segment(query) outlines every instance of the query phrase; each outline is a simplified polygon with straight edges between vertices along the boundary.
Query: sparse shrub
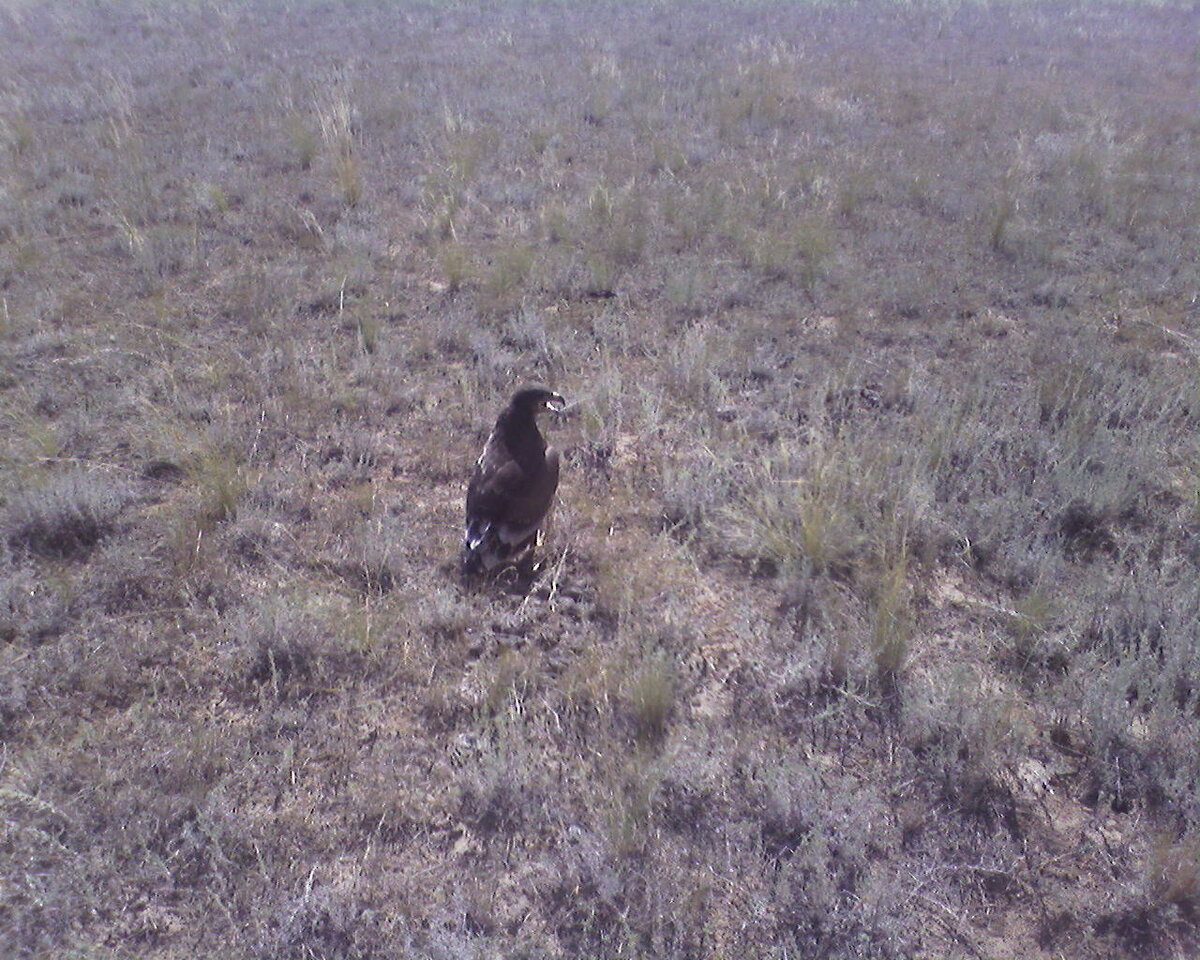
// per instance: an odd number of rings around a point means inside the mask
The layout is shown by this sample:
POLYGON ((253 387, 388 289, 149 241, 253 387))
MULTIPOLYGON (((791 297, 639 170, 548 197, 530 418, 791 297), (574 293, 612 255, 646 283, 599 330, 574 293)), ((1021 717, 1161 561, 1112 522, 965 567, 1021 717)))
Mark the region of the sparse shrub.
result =
POLYGON ((833 239, 827 228, 819 222, 810 222, 797 227, 790 241, 794 256, 797 261, 798 281, 801 288, 810 300, 815 299, 817 283, 824 275, 827 261, 833 250, 833 239))
POLYGON ((651 159, 649 167, 651 173, 665 173, 675 177, 687 168, 687 158, 677 144, 655 136, 651 140, 651 159))
POLYGON ((371 355, 375 353, 379 344, 379 337, 381 330, 381 324, 379 318, 360 311, 356 319, 356 327, 360 349, 364 354, 371 355))
POLYGON ((612 716, 614 703, 619 700, 621 684, 625 678, 623 658, 617 656, 612 651, 593 646, 582 652, 579 658, 564 671, 560 681, 560 687, 564 705, 571 717, 589 722, 596 716, 607 718, 612 716))
POLYGON ((1037 663, 1043 653, 1043 640, 1046 632, 1059 612, 1054 599, 1045 588, 1039 586, 1030 591, 1015 604, 1008 620, 1008 627, 1013 643, 1012 651, 1019 666, 1024 669, 1037 663))
POLYGON ((531 154, 536 157, 540 156, 545 153, 552 141, 552 135, 550 131, 544 128, 539 127, 529 131, 529 146, 531 154))
POLYGON ((850 218, 858 214, 867 201, 876 197, 877 193, 873 171, 864 167, 856 166, 845 173, 840 181, 836 204, 838 213, 844 217, 850 218))
POLYGON ((1148 899, 1152 905, 1161 904, 1171 904, 1191 913, 1200 905, 1200 834, 1193 828, 1192 832, 1177 840, 1166 834, 1159 837, 1151 846, 1146 869, 1148 899))
POLYGON ((471 276, 471 264, 470 259, 464 248, 458 244, 451 243, 442 247, 438 260, 440 270, 448 291, 457 293, 467 282, 471 276))
POLYGON ((541 820, 545 801, 539 768, 527 742, 523 742, 521 728, 510 725, 518 720, 499 724, 492 735, 494 742, 485 745, 476 761, 465 767, 460 775, 460 814, 464 821, 486 838, 494 834, 513 835, 530 822, 536 823, 541 820))
POLYGON ((641 762, 630 762, 620 767, 610 780, 612 792, 606 819, 606 837, 611 855, 618 859, 633 858, 646 853, 651 842, 655 803, 661 780, 656 767, 641 762))
POLYGON ((116 222, 125 252, 135 261, 144 262, 147 250, 147 235, 143 228, 125 213, 116 213, 116 222))
POLYGON ((669 723, 675 711, 676 683, 674 672, 664 656, 649 657, 638 673, 632 678, 627 694, 635 736, 640 743, 653 745, 659 743, 666 735, 669 723))
POLYGON ((303 250, 317 250, 323 245, 325 238, 325 231, 313 211, 307 208, 287 207, 280 215, 282 222, 280 229, 283 236, 303 250))
POLYGON ((811 300, 815 295, 816 285, 823 275, 827 261, 833 249, 832 238, 827 228, 819 222, 811 221, 780 231, 770 229, 758 231, 747 231, 740 223, 732 228, 744 265, 758 272, 771 281, 794 281, 811 300))
POLYGON ((351 668, 355 655, 337 642, 336 635, 327 619, 331 611, 323 609, 321 598, 270 598, 241 609, 232 634, 235 645, 225 655, 226 675, 232 688, 266 694, 276 701, 310 697, 331 691, 340 673, 351 668))
POLYGON ((3 119, 4 138, 10 150, 18 157, 29 153, 35 142, 33 128, 27 113, 23 110, 12 113, 3 119))
POLYGON ((777 907, 788 944, 804 955, 829 950, 832 955, 869 957, 901 955, 906 932, 893 907, 889 909, 887 888, 873 885, 869 879, 870 851, 886 845, 881 813, 884 804, 875 789, 821 773, 788 756, 758 756, 746 802, 754 804, 754 817, 758 824, 762 856, 776 868, 779 888, 777 907))
POLYGON ((989 245, 994 252, 1001 253, 1011 253, 1010 242, 1010 233, 1018 208, 1016 199, 1005 191, 996 202, 989 215, 988 235, 989 245))
POLYGON ((480 165, 484 158, 496 150, 496 138, 492 129, 479 127, 475 123, 460 116, 451 116, 448 112, 445 116, 447 140, 445 151, 446 164, 451 181, 464 189, 476 181, 480 165))
POLYGON ((816 570, 841 572, 864 542, 864 534, 856 516, 851 466, 841 458, 842 451, 831 449, 814 453, 800 470, 800 477, 793 479, 791 467, 784 467, 777 475, 769 469, 760 474, 740 495, 738 501, 722 512, 726 536, 732 548, 740 553, 779 568, 794 564, 804 557, 816 570))
POLYGON ((222 314, 243 329, 268 334, 276 323, 286 316, 290 305, 283 297, 281 288, 282 278, 269 272, 264 268, 255 266, 237 274, 231 279, 222 304, 222 314))
POLYGON ((546 237, 550 242, 555 244, 567 242, 572 239, 572 226, 569 213, 565 205, 558 201, 553 201, 545 206, 541 213, 542 227, 546 237))
POLYGON ((10 500, 4 518, 5 539, 14 550, 31 552, 38 557, 69 559, 85 555, 114 530, 119 515, 132 498, 131 491, 124 485, 107 476, 76 470, 53 475, 40 485, 20 490, 10 500))
POLYGON ((207 522, 214 523, 230 519, 234 517, 249 487, 249 478, 245 466, 241 464, 229 453, 215 447, 209 447, 188 461, 185 469, 190 480, 196 485, 200 498, 200 515, 207 522))
POLYGON ((174 590, 177 584, 163 563, 153 538, 133 535, 120 538, 111 537, 92 555, 79 592, 91 603, 110 614, 125 616, 141 614, 147 610, 166 605, 177 600, 174 590))
POLYGON ((533 358, 551 368, 562 360, 564 347, 561 336, 554 330, 540 311, 532 308, 522 308, 518 313, 511 315, 503 321, 501 343, 514 349, 521 351, 523 355, 533 358))
POLYGON ((201 207, 220 215, 228 213, 231 205, 229 197, 223 188, 218 183, 203 183, 197 188, 198 202, 201 207))
POLYGON ((927 678, 905 698, 912 710, 905 722, 908 735, 924 769, 939 787, 942 797, 962 812, 990 823, 1005 822, 1011 826, 1014 814, 1007 779, 1028 734, 1027 723, 1014 696, 986 682, 976 669, 957 665, 927 678))
POLYGON ((619 267, 608 257, 602 254, 593 254, 587 257, 585 274, 581 293, 586 297, 607 299, 616 295, 621 274, 619 267))
POLYGON ((745 134, 764 135, 787 120, 796 87, 787 69, 788 55, 778 50, 772 50, 764 56, 755 51, 755 56, 738 64, 735 72, 722 84, 716 100, 716 117, 720 138, 735 142, 745 134))
POLYGON ((672 392, 681 400, 703 406, 715 406, 715 400, 721 391, 720 379, 715 369, 728 344, 723 332, 708 324, 695 324, 672 342, 667 349, 669 376, 674 388, 672 392))
POLYGON ((677 309, 685 314, 692 315, 698 314, 701 310, 706 290, 703 278, 698 271, 686 271, 679 274, 674 275, 668 279, 666 294, 668 301, 677 309))
POLYGON ((727 505, 735 483, 732 456, 725 458, 707 446, 684 454, 675 450, 662 466, 662 494, 665 519, 670 523, 701 529, 708 519, 727 505))
MULTIPOLYGON (((40 641, 57 636, 66 628, 72 599, 67 585, 39 574, 33 565, 14 558, 8 547, 0 544, 0 643, 13 643, 24 640, 40 641)), ((5 710, 0 704, 0 715, 5 710)))
POLYGON ((908 659, 914 632, 914 616, 909 592, 907 552, 901 552, 897 558, 886 560, 874 592, 871 619, 870 645, 877 673, 886 684, 893 683, 905 666, 908 659))
POLYGON ((426 211, 424 217, 426 241, 432 243, 452 241, 458 242, 458 229, 457 224, 466 199, 460 185, 444 181, 437 177, 432 177, 425 185, 423 194, 426 211))
MULTIPOLYGON (((364 186, 359 153, 360 149, 357 110, 351 102, 348 92, 340 87, 338 82, 334 81, 330 90, 318 100, 317 111, 322 138, 329 152, 334 176, 340 199, 347 207, 354 207, 361 201, 364 186)), ((302 163, 305 154, 301 152, 302 163)))
POLYGON ((47 461, 56 459, 61 455, 62 447, 58 433, 52 422, 35 419, 30 419, 22 425, 23 437, 33 457, 47 461))
POLYGON ((1200 522, 1200 444, 1184 453, 1182 461, 1178 466, 1173 481, 1173 486, 1183 501, 1187 505, 1192 522, 1200 522))
POLYGON ((534 252, 532 248, 523 246, 502 248, 495 253, 489 270, 483 275, 481 295, 484 306, 493 312, 500 313, 513 309, 518 306, 526 282, 534 263, 534 252))
POLYGON ((723 821, 730 813, 730 798, 725 795, 730 775, 729 743, 724 739, 729 733, 706 730, 680 739, 673 739, 663 762, 657 799, 664 826, 686 835, 700 834, 723 821))
POLYGON ((317 131, 307 118, 296 112, 290 112, 285 119, 285 126, 291 148, 295 156, 296 162, 301 170, 309 170, 318 153, 320 141, 317 131))
POLYGON ((429 638, 430 643, 446 642, 460 639, 472 623, 472 611, 462 600, 447 590, 437 588, 432 596, 423 598, 421 605, 421 615, 417 623, 417 629, 429 638))
POLYGON ((530 672, 527 664, 519 652, 512 650, 505 650, 490 666, 490 676, 486 678, 484 686, 482 704, 488 715, 495 715, 514 705, 519 710, 519 705, 524 699, 524 685, 530 672))
POLYGON ((369 595, 381 595, 390 592, 398 583, 399 560, 397 554, 403 539, 397 525, 389 518, 377 517, 360 523, 352 539, 355 558, 347 569, 347 578, 369 595))
POLYGON ((363 182, 360 162, 352 146, 338 150, 334 155, 333 161, 335 177, 343 203, 349 207, 357 206, 362 197, 363 191, 363 182))
POLYGON ((411 614, 403 598, 382 600, 366 596, 361 603, 350 607, 342 624, 342 639, 351 650, 371 661, 385 656, 391 663, 403 665, 409 664, 413 649, 408 631, 411 614))
POLYGON ((640 261, 646 241, 646 199, 631 191, 624 191, 617 196, 600 185, 593 193, 590 207, 596 223, 597 245, 606 257, 621 268, 627 268, 640 261))

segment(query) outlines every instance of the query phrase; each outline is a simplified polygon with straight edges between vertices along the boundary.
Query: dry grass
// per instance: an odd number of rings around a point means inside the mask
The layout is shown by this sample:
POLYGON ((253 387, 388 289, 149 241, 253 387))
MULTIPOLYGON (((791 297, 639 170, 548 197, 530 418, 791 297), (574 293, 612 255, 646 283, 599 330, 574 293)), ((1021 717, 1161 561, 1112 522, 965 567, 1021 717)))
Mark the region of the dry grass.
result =
POLYGON ((1177 4, 589 4, 70 4, 54 1, 0 9, 0 953, 6 956, 341 958, 412 957, 1193 957, 1198 946, 1200 515, 1200 267, 1196 10, 1177 4), (548 429, 565 462, 541 580, 528 596, 463 588, 453 574, 464 481, 496 410, 517 383, 548 382, 575 405, 548 429))

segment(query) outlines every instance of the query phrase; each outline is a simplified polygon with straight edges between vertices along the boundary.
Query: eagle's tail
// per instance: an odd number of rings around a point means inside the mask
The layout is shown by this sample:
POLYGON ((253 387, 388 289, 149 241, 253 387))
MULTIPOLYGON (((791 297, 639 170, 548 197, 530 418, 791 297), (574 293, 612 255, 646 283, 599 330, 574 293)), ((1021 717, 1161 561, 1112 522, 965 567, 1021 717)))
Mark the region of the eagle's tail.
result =
POLYGON ((480 575, 488 572, 500 563, 499 550, 502 546, 490 523, 475 521, 470 521, 465 529, 461 553, 461 567, 464 575, 480 575))
POLYGON ((489 575, 501 568, 515 566, 519 568, 531 561, 537 537, 535 532, 517 544, 509 544, 492 523, 484 521, 469 521, 465 530, 461 553, 461 564, 462 574, 470 576, 489 575))

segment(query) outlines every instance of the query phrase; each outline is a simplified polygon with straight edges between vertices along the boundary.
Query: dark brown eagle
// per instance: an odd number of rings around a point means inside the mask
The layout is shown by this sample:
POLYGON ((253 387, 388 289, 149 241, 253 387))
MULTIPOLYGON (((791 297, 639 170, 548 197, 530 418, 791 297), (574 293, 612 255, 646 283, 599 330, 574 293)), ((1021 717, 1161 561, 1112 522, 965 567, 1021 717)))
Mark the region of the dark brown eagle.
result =
POLYGON ((466 520, 462 551, 462 569, 465 575, 488 574, 510 566, 526 577, 532 574, 534 552, 540 527, 551 505, 559 480, 559 453, 547 444, 537 428, 536 415, 543 410, 561 411, 566 404, 562 396, 544 388, 532 387, 517 391, 499 416, 474 469, 466 494, 466 520))

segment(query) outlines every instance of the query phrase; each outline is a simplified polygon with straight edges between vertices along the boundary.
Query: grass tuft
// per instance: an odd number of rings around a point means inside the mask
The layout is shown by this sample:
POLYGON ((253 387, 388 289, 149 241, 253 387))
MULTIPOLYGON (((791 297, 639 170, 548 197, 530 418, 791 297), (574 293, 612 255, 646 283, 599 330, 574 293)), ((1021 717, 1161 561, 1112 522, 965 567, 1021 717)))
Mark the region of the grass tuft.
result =
POLYGON ((666 735, 676 707, 676 697, 674 672, 663 657, 653 657, 633 678, 627 693, 635 735, 639 743, 649 745, 660 743, 666 735))
POLYGON ((230 453, 211 446, 193 457, 186 467, 186 473, 197 489, 200 499, 200 515, 206 522, 215 523, 229 520, 235 517, 249 487, 249 478, 245 467, 230 453))

